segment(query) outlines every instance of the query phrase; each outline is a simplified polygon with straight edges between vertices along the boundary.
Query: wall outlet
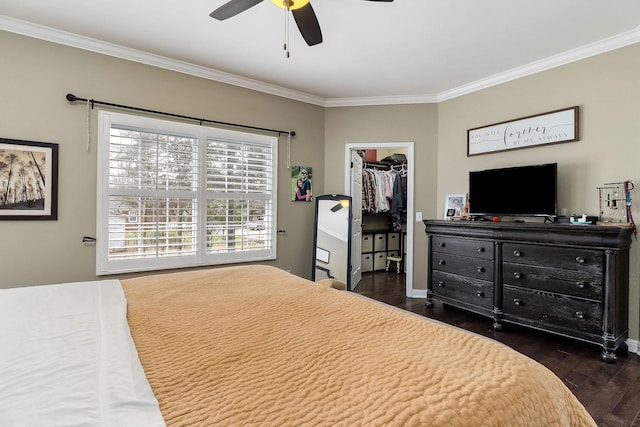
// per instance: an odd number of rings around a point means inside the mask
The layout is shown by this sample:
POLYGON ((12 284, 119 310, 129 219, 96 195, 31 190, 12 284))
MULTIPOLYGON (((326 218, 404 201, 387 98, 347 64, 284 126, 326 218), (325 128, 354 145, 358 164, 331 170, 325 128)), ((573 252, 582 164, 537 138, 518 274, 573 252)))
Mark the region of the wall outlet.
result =
POLYGON ((416 218, 416 222, 421 222, 423 219, 423 213, 421 212, 416 212, 415 216, 416 218))

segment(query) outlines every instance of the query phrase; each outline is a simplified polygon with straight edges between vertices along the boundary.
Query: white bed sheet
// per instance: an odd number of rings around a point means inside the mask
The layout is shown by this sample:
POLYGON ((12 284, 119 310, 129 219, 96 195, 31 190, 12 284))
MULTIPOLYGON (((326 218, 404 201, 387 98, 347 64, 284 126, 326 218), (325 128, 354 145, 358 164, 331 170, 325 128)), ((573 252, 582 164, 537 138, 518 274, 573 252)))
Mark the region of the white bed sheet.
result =
POLYGON ((97 281, 7 289, 0 290, 0 426, 165 426, 157 401, 144 374, 126 319, 126 300, 120 283, 116 280, 97 281))

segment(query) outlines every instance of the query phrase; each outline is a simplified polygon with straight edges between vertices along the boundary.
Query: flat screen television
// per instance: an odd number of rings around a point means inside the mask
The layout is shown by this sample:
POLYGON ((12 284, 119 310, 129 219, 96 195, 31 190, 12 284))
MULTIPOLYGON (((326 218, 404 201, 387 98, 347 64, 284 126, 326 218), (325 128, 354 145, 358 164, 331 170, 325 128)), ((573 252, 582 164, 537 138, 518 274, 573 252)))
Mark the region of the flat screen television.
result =
POLYGON ((498 216, 547 216, 551 217, 557 215, 557 163, 544 164, 474 171, 469 172, 469 215, 498 216))

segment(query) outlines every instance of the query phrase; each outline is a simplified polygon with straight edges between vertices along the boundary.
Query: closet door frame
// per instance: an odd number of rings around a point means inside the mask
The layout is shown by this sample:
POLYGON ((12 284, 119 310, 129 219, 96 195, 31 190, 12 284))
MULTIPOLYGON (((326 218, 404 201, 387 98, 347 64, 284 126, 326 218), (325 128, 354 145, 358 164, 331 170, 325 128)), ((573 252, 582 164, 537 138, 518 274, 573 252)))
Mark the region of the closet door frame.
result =
POLYGON ((414 142, 363 142, 361 143, 349 143, 345 145, 345 181, 344 194, 354 197, 351 193, 351 152, 355 150, 378 149, 397 149, 406 150, 407 154, 407 236, 405 244, 406 248, 405 270, 407 275, 405 276, 406 288, 405 293, 407 297, 418 297, 424 294, 424 290, 413 290, 414 227, 415 225, 414 216, 414 142))

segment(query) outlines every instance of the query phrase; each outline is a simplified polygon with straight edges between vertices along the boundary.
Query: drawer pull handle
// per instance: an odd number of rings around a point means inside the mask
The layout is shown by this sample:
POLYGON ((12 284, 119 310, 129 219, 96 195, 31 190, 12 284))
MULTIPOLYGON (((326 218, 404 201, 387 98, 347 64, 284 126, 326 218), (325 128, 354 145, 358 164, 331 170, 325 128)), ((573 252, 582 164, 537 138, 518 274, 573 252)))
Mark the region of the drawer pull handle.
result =
POLYGON ((485 248, 483 247, 478 247, 477 250, 477 252, 481 253, 485 252, 485 248))
POLYGON ((485 271, 484 267, 480 266, 478 267, 477 268, 477 272, 481 273, 485 271))
POLYGON ((521 278, 521 274, 518 272, 514 272, 513 274, 514 278, 519 279, 521 278))
POLYGON ((524 304, 523 303, 522 300, 515 298, 513 301, 516 306, 520 306, 524 304))
POLYGON ((439 281, 437 285, 439 286, 437 287, 445 287, 445 283, 441 281, 439 281))
POLYGON ((440 242, 438 246, 440 247, 444 247, 447 245, 443 242, 440 242))
POLYGON ((575 260, 579 263, 582 264, 586 261, 585 260, 583 257, 578 256, 575 260))
POLYGON ((513 253, 514 256, 519 257, 521 256, 521 252, 518 250, 514 250, 513 253))
POLYGON ((581 311, 577 311, 575 314, 577 318, 582 319, 586 318, 585 317, 584 313, 581 311))
POLYGON ((446 264, 445 260, 442 260, 442 259, 438 261, 439 266, 440 265, 444 265, 446 264))
POLYGON ((484 298, 484 292, 482 291, 477 291, 476 294, 477 296, 482 298, 483 296, 484 298))
POLYGON ((577 281, 579 282, 576 282, 577 287, 581 289, 584 289, 586 285, 585 282, 581 281, 577 281))

